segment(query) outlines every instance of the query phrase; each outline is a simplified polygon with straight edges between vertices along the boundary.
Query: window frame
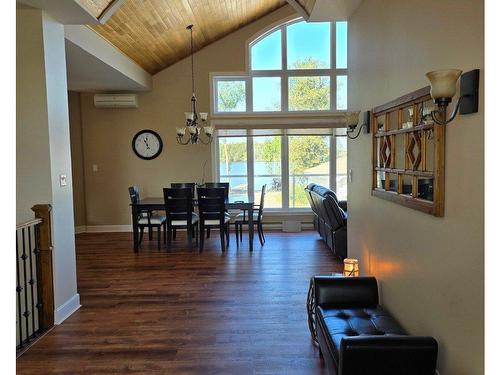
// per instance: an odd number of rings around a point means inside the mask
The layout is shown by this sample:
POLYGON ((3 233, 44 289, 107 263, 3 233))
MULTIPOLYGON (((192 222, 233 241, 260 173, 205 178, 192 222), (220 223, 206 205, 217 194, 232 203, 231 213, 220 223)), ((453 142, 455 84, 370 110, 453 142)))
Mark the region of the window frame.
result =
POLYGON ((346 109, 337 110, 337 93, 336 89, 337 81, 337 76, 348 76, 348 68, 337 69, 336 65, 336 22, 346 22, 344 21, 330 21, 330 68, 322 69, 288 69, 287 62, 287 27, 295 23, 306 22, 300 17, 282 23, 271 28, 254 39, 247 43, 246 56, 246 72, 241 74, 235 73, 210 73, 211 94, 211 117, 231 117, 244 115, 249 117, 256 116, 311 115, 321 115, 346 112, 346 109), (309 76, 326 76, 330 77, 330 104, 328 109, 324 110, 308 110, 294 111, 289 110, 288 99, 288 81, 289 77, 306 77, 309 76), (252 47, 277 30, 281 30, 281 58, 282 70, 251 70, 252 54, 252 47), (281 111, 253 111, 253 77, 281 77, 281 111), (217 84, 219 80, 246 80, 246 112, 221 112, 217 110, 218 105, 217 84))
MULTIPOLYGON (((291 212, 301 212, 306 213, 311 211, 311 207, 290 207, 289 156, 289 136, 298 136, 295 134, 281 134, 281 168, 282 190, 282 207, 278 208, 272 207, 265 207, 265 211, 278 213, 282 212, 286 213, 291 212)), ((248 199, 255 200, 255 193, 254 154, 254 137, 260 137, 256 135, 249 134, 249 129, 241 129, 243 133, 233 137, 247 137, 247 175, 242 177, 246 177, 248 185, 248 199)), ((323 134, 317 136, 324 136, 329 138, 329 188, 336 192, 337 185, 336 160, 337 148, 336 135, 332 133, 328 135, 323 134)), ((219 142, 220 138, 230 137, 232 136, 222 136, 216 135, 213 145, 213 152, 212 157, 214 161, 213 166, 213 174, 217 181, 221 179, 220 168, 220 162, 219 158, 220 152, 219 142)))

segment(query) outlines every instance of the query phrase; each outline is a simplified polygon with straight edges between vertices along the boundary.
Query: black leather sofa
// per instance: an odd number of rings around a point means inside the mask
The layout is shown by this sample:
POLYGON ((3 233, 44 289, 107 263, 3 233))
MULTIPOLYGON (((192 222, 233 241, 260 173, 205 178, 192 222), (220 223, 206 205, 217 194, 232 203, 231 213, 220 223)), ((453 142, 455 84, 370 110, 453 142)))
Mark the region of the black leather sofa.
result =
POLYGON ((309 201, 312 210, 314 214, 314 225, 319 234, 328 246, 336 256, 342 259, 347 258, 347 201, 338 201, 336 194, 329 189, 317 184, 311 183, 305 187, 306 195, 309 201))
POLYGON ((377 282, 374 277, 351 277, 317 276, 314 278, 316 331, 321 353, 331 375, 435 375, 438 347, 436 340, 431 337, 423 337, 409 336, 390 314, 379 304, 377 282))

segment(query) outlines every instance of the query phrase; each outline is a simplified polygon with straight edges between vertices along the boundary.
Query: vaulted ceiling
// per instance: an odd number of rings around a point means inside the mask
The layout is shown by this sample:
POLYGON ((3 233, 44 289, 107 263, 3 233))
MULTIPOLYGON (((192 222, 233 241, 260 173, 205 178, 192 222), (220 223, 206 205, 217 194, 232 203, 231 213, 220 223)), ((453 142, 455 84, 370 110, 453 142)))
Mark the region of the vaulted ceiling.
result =
POLYGON ((87 9, 95 18, 99 18, 110 4, 114 2, 114 0, 77 0, 77 2, 87 9))
MULTIPOLYGON (((198 50, 211 43, 271 12, 286 4, 287 0, 126 0, 104 25, 89 25, 93 30, 107 40, 151 74, 156 73, 189 55, 190 51, 189 36, 186 26, 194 23, 194 39, 195 49, 198 50)), ((110 6, 113 0, 77 0, 83 5, 97 18, 110 6)), ((301 0, 307 2, 312 0, 301 0)))

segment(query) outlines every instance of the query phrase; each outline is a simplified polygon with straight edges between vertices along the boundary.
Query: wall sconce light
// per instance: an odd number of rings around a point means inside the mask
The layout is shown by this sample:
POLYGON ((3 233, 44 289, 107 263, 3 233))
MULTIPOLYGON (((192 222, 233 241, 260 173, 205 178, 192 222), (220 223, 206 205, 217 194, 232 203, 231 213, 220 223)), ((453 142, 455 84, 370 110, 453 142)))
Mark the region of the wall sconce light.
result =
POLYGON ((439 70, 425 73, 431 85, 431 95, 438 107, 438 109, 431 112, 433 121, 441 125, 445 125, 454 120, 460 109, 460 114, 466 114, 478 112, 479 92, 479 68, 462 74, 462 71, 458 69, 449 69, 447 70, 439 70), (449 119, 446 119, 446 109, 456 92, 456 81, 460 78, 460 96, 452 113, 449 119))
POLYGON ((358 259, 351 258, 348 258, 344 259, 344 265, 343 276, 355 276, 355 277, 359 276, 359 266, 358 259))
POLYGON ((358 124, 360 111, 356 111, 354 112, 345 112, 345 118, 346 124, 348 129, 346 133, 349 139, 356 139, 360 134, 362 129, 365 128, 365 134, 368 134, 370 131, 370 111, 366 111, 363 115, 363 123, 359 126, 357 134, 354 136, 350 136, 355 130, 358 124))

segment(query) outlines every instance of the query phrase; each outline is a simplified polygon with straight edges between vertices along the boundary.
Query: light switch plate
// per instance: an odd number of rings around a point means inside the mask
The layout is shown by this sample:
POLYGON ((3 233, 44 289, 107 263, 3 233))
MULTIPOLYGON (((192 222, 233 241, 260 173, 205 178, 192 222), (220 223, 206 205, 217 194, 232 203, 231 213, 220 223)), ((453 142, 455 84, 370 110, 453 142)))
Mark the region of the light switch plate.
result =
POLYGON ((349 169, 348 174, 348 179, 351 184, 352 182, 352 169, 349 169))
POLYGON ((66 186, 67 186, 67 175, 65 174, 61 174, 60 177, 60 185, 61 187, 66 186))
POLYGON ((93 164, 92 167, 93 172, 97 172, 98 170, 98 165, 97 164, 93 164))

